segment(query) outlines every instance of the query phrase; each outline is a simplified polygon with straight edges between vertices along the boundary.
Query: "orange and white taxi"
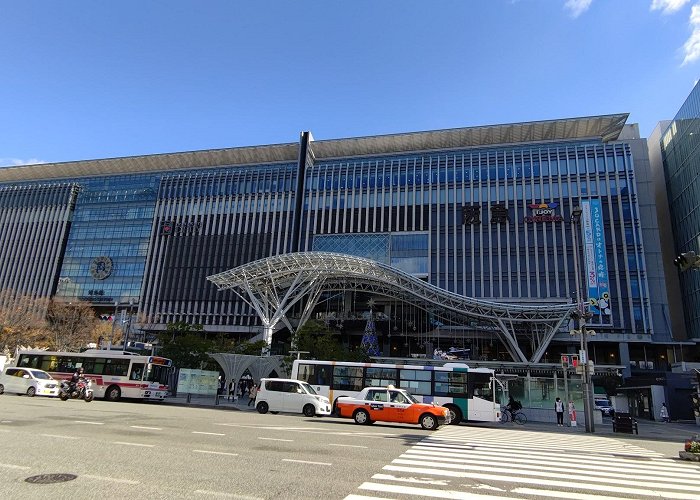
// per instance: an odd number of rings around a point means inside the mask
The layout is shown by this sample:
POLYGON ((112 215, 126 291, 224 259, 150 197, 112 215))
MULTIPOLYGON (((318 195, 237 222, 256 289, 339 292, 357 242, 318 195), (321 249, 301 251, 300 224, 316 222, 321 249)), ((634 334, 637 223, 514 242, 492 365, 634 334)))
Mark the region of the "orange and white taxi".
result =
POLYGON ((338 398, 336 404, 338 414, 342 417, 353 418, 357 424, 371 424, 377 421, 418 424, 427 430, 435 430, 441 425, 450 423, 451 415, 448 409, 437 405, 420 403, 407 391, 390 386, 386 388, 371 387, 363 389, 356 398, 344 397, 338 398))

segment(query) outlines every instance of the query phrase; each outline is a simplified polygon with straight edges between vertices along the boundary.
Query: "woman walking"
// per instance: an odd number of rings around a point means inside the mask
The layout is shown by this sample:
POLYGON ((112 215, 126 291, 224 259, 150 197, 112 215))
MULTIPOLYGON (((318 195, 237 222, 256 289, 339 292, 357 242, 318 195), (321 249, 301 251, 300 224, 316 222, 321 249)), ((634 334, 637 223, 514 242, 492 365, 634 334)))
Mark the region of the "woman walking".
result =
POLYGON ((254 403, 257 393, 257 385, 253 384, 250 389, 249 392, 249 398, 248 405, 246 406, 250 406, 252 402, 253 403, 254 403))

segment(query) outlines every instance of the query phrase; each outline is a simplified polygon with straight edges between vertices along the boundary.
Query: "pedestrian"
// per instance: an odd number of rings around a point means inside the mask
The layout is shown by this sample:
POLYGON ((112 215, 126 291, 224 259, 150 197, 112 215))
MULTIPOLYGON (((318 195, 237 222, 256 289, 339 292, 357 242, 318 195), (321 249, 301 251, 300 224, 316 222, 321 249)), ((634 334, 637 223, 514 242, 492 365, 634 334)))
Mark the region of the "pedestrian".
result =
POLYGON ((557 396, 554 407, 556 414, 558 427, 559 426, 563 426, 564 406, 563 401, 558 397, 557 396))
POLYGON ((228 390, 228 400, 234 400, 235 402, 235 393, 236 387, 234 379, 229 381, 228 390))
POLYGON ((670 422, 669 412, 665 403, 662 403, 662 406, 660 410, 660 416, 662 421, 665 422, 670 422))
POLYGON ((249 401, 247 406, 250 406, 252 402, 253 403, 254 403, 256 398, 257 392, 257 386, 254 382, 249 391, 249 401))
POLYGON ((568 403, 568 411, 570 426, 576 426, 576 414, 574 402, 571 399, 568 403))

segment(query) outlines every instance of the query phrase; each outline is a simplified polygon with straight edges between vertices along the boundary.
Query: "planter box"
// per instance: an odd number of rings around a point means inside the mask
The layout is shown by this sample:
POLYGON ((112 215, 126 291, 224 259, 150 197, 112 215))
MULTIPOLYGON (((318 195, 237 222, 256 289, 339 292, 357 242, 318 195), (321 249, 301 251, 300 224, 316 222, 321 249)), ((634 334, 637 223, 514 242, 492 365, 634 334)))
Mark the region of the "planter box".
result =
POLYGON ((700 462, 700 453, 695 453, 683 451, 679 451, 679 456, 681 459, 693 461, 700 462))

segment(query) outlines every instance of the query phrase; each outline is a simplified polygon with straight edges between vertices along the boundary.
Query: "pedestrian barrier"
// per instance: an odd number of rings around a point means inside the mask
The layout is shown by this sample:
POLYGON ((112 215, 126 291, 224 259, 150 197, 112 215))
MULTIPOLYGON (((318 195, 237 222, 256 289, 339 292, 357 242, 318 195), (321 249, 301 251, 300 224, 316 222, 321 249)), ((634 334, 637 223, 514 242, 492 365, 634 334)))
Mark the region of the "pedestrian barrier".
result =
POLYGON ((638 434, 638 425, 637 420, 631 417, 629 413, 625 413, 617 412, 613 419, 613 432, 633 434, 631 433, 638 434))

